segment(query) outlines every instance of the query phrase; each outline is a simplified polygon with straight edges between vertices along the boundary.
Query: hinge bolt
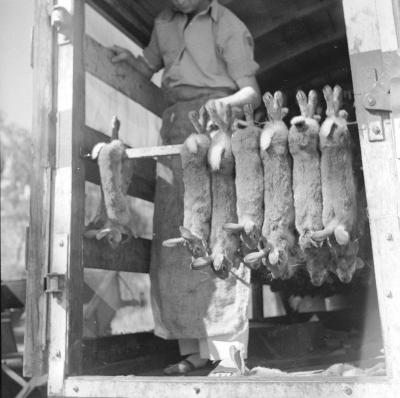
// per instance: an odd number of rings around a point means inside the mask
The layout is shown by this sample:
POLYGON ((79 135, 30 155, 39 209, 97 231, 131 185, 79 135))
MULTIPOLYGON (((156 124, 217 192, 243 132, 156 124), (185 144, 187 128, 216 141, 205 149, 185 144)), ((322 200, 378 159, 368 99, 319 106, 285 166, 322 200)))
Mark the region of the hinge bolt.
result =
POLYGON ((381 132, 380 128, 378 127, 380 126, 375 125, 374 127, 373 125, 372 131, 375 135, 379 135, 381 132))
POLYGON ((345 394, 350 396, 350 394, 351 396, 353 392, 352 390, 349 386, 345 386, 343 390, 345 394))
POLYGON ((64 247, 64 241, 60 241, 59 244, 60 247, 64 247))
POLYGON ((77 393, 79 392, 79 387, 78 386, 74 386, 73 389, 74 392, 77 393))
POLYGON ((392 233, 387 233, 386 236, 386 240, 389 241, 393 241, 393 237, 392 233))
POLYGON ((368 105, 373 106, 376 104, 376 99, 374 97, 370 96, 368 96, 367 101, 368 105))

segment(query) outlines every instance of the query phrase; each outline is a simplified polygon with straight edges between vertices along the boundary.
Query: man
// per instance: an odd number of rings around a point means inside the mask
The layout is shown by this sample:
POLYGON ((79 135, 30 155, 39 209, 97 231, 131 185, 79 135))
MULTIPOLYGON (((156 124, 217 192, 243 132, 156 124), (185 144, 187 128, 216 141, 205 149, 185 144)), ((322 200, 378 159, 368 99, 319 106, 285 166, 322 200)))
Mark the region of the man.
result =
MULTIPOLYGON (((164 144, 181 144, 193 130, 187 115, 190 110, 196 110, 214 100, 218 112, 222 118, 227 104, 239 108, 248 103, 256 107, 260 104, 260 95, 255 76, 258 66, 253 59, 253 40, 245 25, 230 11, 213 0, 171 0, 171 5, 157 16, 149 45, 144 49, 143 57, 136 58, 125 49, 115 46, 113 62, 128 62, 149 78, 156 72, 164 68, 162 87, 169 105, 163 115, 163 125, 160 133, 164 144)), ((183 189, 180 157, 161 158, 157 165, 157 177, 155 201, 153 249, 150 272, 156 335, 165 338, 178 338, 181 354, 189 356, 180 362, 169 366, 163 371, 168 375, 185 373, 205 366, 209 360, 220 360, 219 365, 212 371, 213 376, 236 375, 239 371, 230 355, 232 346, 246 357, 248 336, 248 320, 240 323, 234 321, 245 317, 249 298, 249 281, 244 281, 246 290, 239 286, 240 282, 230 281, 233 293, 243 296, 239 304, 234 300, 225 305, 218 301, 218 292, 226 288, 223 283, 210 276, 205 283, 198 274, 189 270, 190 258, 185 250, 162 248, 161 241, 176 236, 183 219, 183 189), (227 321, 220 325, 201 319, 208 307, 222 305, 221 310, 227 321)))

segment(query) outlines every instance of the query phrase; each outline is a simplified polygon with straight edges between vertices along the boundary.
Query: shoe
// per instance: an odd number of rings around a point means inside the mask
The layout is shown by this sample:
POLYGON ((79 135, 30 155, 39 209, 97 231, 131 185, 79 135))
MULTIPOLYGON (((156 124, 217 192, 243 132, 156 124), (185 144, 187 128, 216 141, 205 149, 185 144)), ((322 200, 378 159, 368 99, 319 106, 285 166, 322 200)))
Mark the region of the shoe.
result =
POLYGON ((211 377, 224 377, 241 376, 242 374, 241 370, 234 366, 235 367, 229 367, 219 364, 210 372, 208 376, 211 377))
POLYGON ((204 365, 201 365, 197 366, 187 359, 183 359, 183 360, 175 364, 168 365, 163 371, 165 375, 183 375, 198 369, 201 369, 206 367, 210 364, 208 360, 204 365))

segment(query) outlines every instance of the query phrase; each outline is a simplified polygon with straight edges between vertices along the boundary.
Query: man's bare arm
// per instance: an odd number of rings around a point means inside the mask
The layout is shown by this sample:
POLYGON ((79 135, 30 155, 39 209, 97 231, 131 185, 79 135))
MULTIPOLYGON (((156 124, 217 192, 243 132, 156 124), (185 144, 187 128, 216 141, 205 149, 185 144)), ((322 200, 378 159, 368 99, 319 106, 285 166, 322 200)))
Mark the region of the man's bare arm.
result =
POLYGON ((112 64, 113 63, 125 62, 137 70, 142 74, 149 79, 153 76, 154 72, 153 71, 142 56, 135 56, 128 50, 124 48, 115 45, 110 48, 115 54, 111 60, 112 64))
POLYGON ((215 100, 217 110, 220 116, 224 117, 225 110, 225 106, 228 104, 234 107, 242 108, 246 104, 252 104, 254 109, 260 105, 261 99, 260 90, 256 80, 254 76, 246 77, 239 79, 235 82, 239 85, 239 90, 232 95, 215 100))

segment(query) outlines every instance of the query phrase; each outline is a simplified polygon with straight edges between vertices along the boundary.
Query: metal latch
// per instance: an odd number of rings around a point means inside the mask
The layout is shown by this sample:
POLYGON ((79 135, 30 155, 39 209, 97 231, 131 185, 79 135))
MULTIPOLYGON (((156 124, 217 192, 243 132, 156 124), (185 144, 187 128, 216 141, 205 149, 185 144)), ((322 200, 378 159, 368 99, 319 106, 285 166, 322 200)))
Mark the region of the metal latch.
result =
POLYGON ((46 274, 44 282, 45 293, 50 294, 62 294, 65 289, 65 274, 56 273, 54 272, 55 273, 50 273, 46 274))

